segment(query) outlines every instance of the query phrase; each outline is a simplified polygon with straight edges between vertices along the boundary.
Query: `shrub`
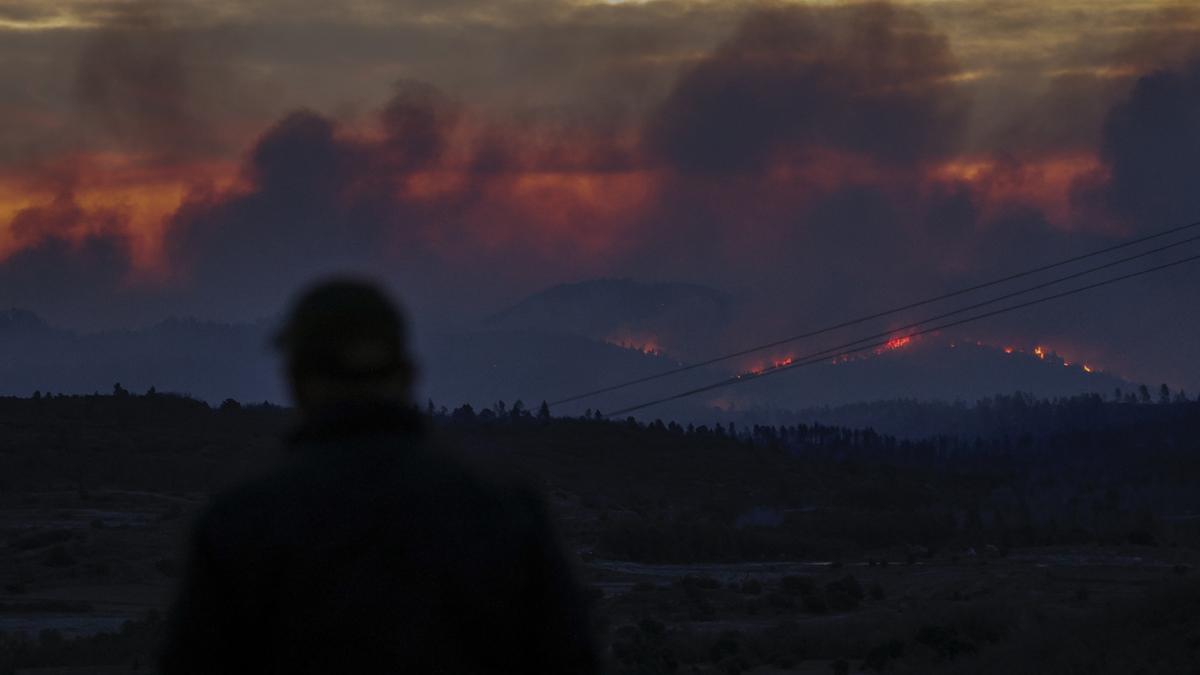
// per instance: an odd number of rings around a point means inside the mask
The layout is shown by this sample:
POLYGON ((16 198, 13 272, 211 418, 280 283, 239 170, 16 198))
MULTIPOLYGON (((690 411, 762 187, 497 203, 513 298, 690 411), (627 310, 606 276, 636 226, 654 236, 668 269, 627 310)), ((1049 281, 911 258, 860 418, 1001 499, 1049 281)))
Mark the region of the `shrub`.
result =
POLYGON ((740 645, 738 639, 738 634, 734 632, 723 632, 712 645, 709 651, 710 659, 715 663, 720 662, 728 656, 734 656, 738 654, 740 650, 740 645))
POLYGON ((73 555, 62 545, 56 545, 49 550, 42 559, 44 565, 50 567, 67 567, 75 565, 77 561, 73 555))
POLYGON ((880 672, 885 671, 892 660, 898 659, 902 657, 904 653, 904 643, 899 640, 890 640, 890 641, 872 648, 868 653, 863 664, 863 668, 880 672))
POLYGON ((840 611, 846 611, 854 609, 865 596, 862 586, 853 575, 848 575, 840 579, 829 583, 825 586, 827 602, 831 608, 840 611))
POLYGON ((18 538, 14 543, 15 547, 20 550, 33 550, 46 547, 55 544, 61 544, 73 538, 73 534, 70 530, 61 529, 57 530, 49 530, 31 533, 18 538))
POLYGON ((914 638, 916 642, 932 649, 940 658, 952 660, 961 655, 975 653, 977 649, 976 645, 961 638, 957 630, 953 627, 934 625, 928 625, 921 628, 914 638))
POLYGON ((767 598, 767 601, 770 606, 776 609, 785 611, 794 609, 796 606, 795 600, 790 596, 779 592, 770 594, 767 598))
POLYGON ((798 575, 783 576, 780 580, 780 588, 785 592, 796 594, 801 594, 813 591, 817 588, 814 581, 811 577, 798 575))
POLYGON ((801 594, 801 600, 806 610, 811 613, 824 613, 828 611, 829 607, 825 598, 815 589, 801 594))
POLYGON ((681 579, 679 583, 684 589, 691 588, 706 590, 715 590, 721 587, 720 582, 716 579, 711 577, 694 575, 689 575, 681 579))

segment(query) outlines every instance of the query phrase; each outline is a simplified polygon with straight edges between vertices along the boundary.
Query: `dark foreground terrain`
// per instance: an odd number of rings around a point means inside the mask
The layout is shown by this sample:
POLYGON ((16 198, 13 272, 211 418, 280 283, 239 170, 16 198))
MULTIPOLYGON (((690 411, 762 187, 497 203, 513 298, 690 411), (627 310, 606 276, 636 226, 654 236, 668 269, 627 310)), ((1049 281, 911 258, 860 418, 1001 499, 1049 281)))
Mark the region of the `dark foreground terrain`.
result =
MULTIPOLYGON (((486 410, 431 410, 438 433, 451 448, 541 484, 580 563, 612 673, 829 673, 857 671, 911 673, 1198 673, 1200 666, 1200 403, 1107 402, 1091 396, 1048 403, 1014 395, 980 403, 994 427, 973 437, 904 442, 868 432, 816 426, 680 428, 672 424, 550 418, 517 404, 486 410)), ((277 439, 291 424, 288 410, 229 402, 217 409, 185 398, 163 395, 134 396, 117 387, 113 396, 0 399, 0 673, 150 672, 189 520, 212 493, 278 459, 277 439)))

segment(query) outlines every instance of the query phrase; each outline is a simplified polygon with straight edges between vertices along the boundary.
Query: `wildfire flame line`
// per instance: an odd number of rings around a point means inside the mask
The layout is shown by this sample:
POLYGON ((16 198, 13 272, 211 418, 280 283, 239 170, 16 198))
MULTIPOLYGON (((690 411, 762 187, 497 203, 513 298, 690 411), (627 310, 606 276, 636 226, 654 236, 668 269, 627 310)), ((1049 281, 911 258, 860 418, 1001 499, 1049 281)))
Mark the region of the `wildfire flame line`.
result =
MULTIPOLYGON (((1069 368, 1075 366, 1089 375, 1100 371, 1087 362, 1076 363, 1063 357, 1044 345, 1036 345, 1029 351, 1013 346, 1006 346, 998 348, 977 340, 967 342, 979 348, 992 349, 1000 349, 1004 355, 1030 355, 1042 361, 1054 360, 1069 368)), ((912 336, 897 336, 864 355, 840 354, 827 361, 833 365, 842 364, 857 360, 863 360, 910 346, 914 340, 912 336)), ((736 374, 735 378, 757 377, 775 370, 786 368, 796 363, 795 357, 790 355, 784 358, 772 360, 770 363, 758 365, 736 374)), ((958 343, 950 343, 951 348, 957 347, 958 343)))
MULTIPOLYGON (((913 343, 913 338, 909 336, 898 336, 888 340, 885 344, 881 345, 868 354, 853 355, 849 354, 842 354, 834 357, 830 360, 830 364, 839 364, 857 360, 862 360, 907 347, 913 343)), ((789 367, 796 363, 796 358, 793 354, 782 358, 774 359, 768 363, 757 365, 736 374, 735 378, 756 377, 772 371, 789 367)))

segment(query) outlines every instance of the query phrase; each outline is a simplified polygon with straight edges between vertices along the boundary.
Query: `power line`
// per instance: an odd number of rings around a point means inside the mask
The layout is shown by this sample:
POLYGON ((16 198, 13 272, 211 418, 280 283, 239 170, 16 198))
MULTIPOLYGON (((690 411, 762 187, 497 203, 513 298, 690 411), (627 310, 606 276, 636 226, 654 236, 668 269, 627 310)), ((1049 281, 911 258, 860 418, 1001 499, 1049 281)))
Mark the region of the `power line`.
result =
POLYGON ((553 401, 549 405, 554 406, 576 401, 623 389, 725 361, 863 323, 998 285, 1167 236, 1200 226, 1200 220, 1127 241, 1088 253, 1076 256, 940 295, 813 330, 809 332, 783 338, 763 344, 689 364, 658 373, 599 388, 553 401))
MULTIPOLYGON (((1028 287, 897 327, 830 348, 804 355, 792 361, 803 361, 813 358, 821 360, 832 354, 844 353, 848 349, 872 340, 883 339, 883 343, 870 345, 876 347, 886 343, 897 336, 904 337, 907 331, 919 328, 924 325, 945 319, 1034 292, 1138 259, 1200 240, 1200 235, 1191 238, 1146 251, 1028 287)), ((739 379, 747 377, 744 373, 733 377, 739 379)))
MULTIPOLYGON (((852 347, 870 338, 865 338, 803 358, 804 360, 769 368, 758 373, 738 375, 717 382, 608 413, 604 417, 613 417, 637 411, 642 409, 716 389, 756 380, 771 375, 822 362, 832 353, 849 355, 886 345, 891 340, 885 340, 858 347, 852 347)), ((917 331, 903 337, 915 337, 943 330, 1066 297, 1198 260, 1200 254, 1066 291, 1002 308, 917 331)))
POLYGON ((889 341, 899 334, 902 338, 905 332, 933 322, 938 321, 1027 294, 1082 277, 1138 259, 1200 240, 1200 235, 1184 240, 1153 249, 1051 280, 976 303, 858 339, 848 343, 800 357, 800 360, 841 352, 850 347, 872 340, 883 338, 889 341))

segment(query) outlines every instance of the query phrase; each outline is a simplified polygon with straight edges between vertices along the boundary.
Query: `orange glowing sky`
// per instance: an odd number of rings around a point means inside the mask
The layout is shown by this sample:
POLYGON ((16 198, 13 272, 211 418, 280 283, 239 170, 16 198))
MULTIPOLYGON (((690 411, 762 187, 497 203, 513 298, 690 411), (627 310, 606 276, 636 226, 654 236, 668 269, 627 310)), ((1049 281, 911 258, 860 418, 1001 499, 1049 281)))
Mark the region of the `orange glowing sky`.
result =
MULTIPOLYGON (((821 2, 684 0, 402 0, 135 1, 13 0, 0 4, 0 284, 63 253, 86 255, 88 243, 103 239, 119 260, 102 264, 105 280, 71 279, 62 286, 117 283, 115 292, 163 293, 162 306, 243 318, 260 315, 281 292, 317 271, 348 264, 393 274, 415 287, 457 288, 456 302, 475 311, 561 280, 623 275, 771 291, 825 310, 877 303, 1026 260, 1032 243, 1066 250, 1128 234, 1148 225, 1103 196, 1117 178, 1108 122, 1146 74, 1182 70, 1200 54, 1200 11, 1192 1, 898 0, 890 5, 821 2), (260 296, 240 298, 239 283, 267 286, 260 296), (277 279, 253 269, 258 260, 271 260, 277 279)), ((81 302, 65 303, 56 318, 68 323, 81 302)), ((9 288, 0 304, 19 304, 24 296, 9 288)), ((447 300, 429 291, 429 305, 447 300)))
MULTIPOLYGON (((536 142, 555 131, 555 115, 608 115, 617 127, 628 127, 667 91, 680 69, 698 61, 728 36, 737 16, 762 3, 661 0, 633 1, 532 0, 500 6, 482 2, 347 2, 334 11, 326 3, 175 0, 163 3, 17 0, 0 7, 0 39, 5 40, 5 103, 0 113, 0 257, 35 241, 14 231, 13 221, 22 209, 53 204, 69 180, 78 207, 87 212, 122 212, 138 273, 162 273, 162 237, 170 215, 197 186, 221 189, 238 182, 240 159, 264 127, 287 110, 303 106, 326 111, 345 123, 346 134, 374 134, 371 112, 398 77, 433 82, 464 104, 481 124, 527 119, 517 143, 536 142), (136 79, 157 74, 151 69, 117 74, 116 95, 146 96, 130 110, 110 111, 108 122, 78 101, 79 60, 111 35, 133 40, 119 58, 156 58, 165 34, 188 90, 136 79), (165 95, 195 114, 177 131, 204 141, 162 149, 158 139, 139 138, 138 129, 165 95), (157 36, 138 46, 139 33, 157 36)), ((1061 2, 928 0, 897 3, 921 11, 945 37, 959 65, 955 78, 973 98, 970 130, 961 156, 925 168, 928 183, 966 183, 992 211, 1016 203, 1037 209, 1058 227, 1071 228, 1070 185, 1079 177, 1102 169, 1092 140, 1101 116, 1049 119, 1057 82, 1080 82, 1093 104, 1152 64, 1170 63, 1187 55, 1155 36, 1184 34, 1200 25, 1189 3, 1164 1, 1061 2), (1072 129, 1058 146, 1037 143, 1057 125, 1072 129)), ((473 233, 484 247, 535 245, 551 256, 567 245, 597 256, 619 253, 661 178, 645 167, 538 166, 536 161, 486 185, 488 209, 506 211, 521 226, 477 227, 473 233)), ((888 181, 871 162, 830 155, 831 161, 779 167, 772 178, 798 192, 823 192, 851 181, 888 181)), ((401 188, 417 198, 462 185, 461 167, 445 166, 412 178, 401 188)), ((432 238, 455 241, 461 234, 440 232, 432 238)))

